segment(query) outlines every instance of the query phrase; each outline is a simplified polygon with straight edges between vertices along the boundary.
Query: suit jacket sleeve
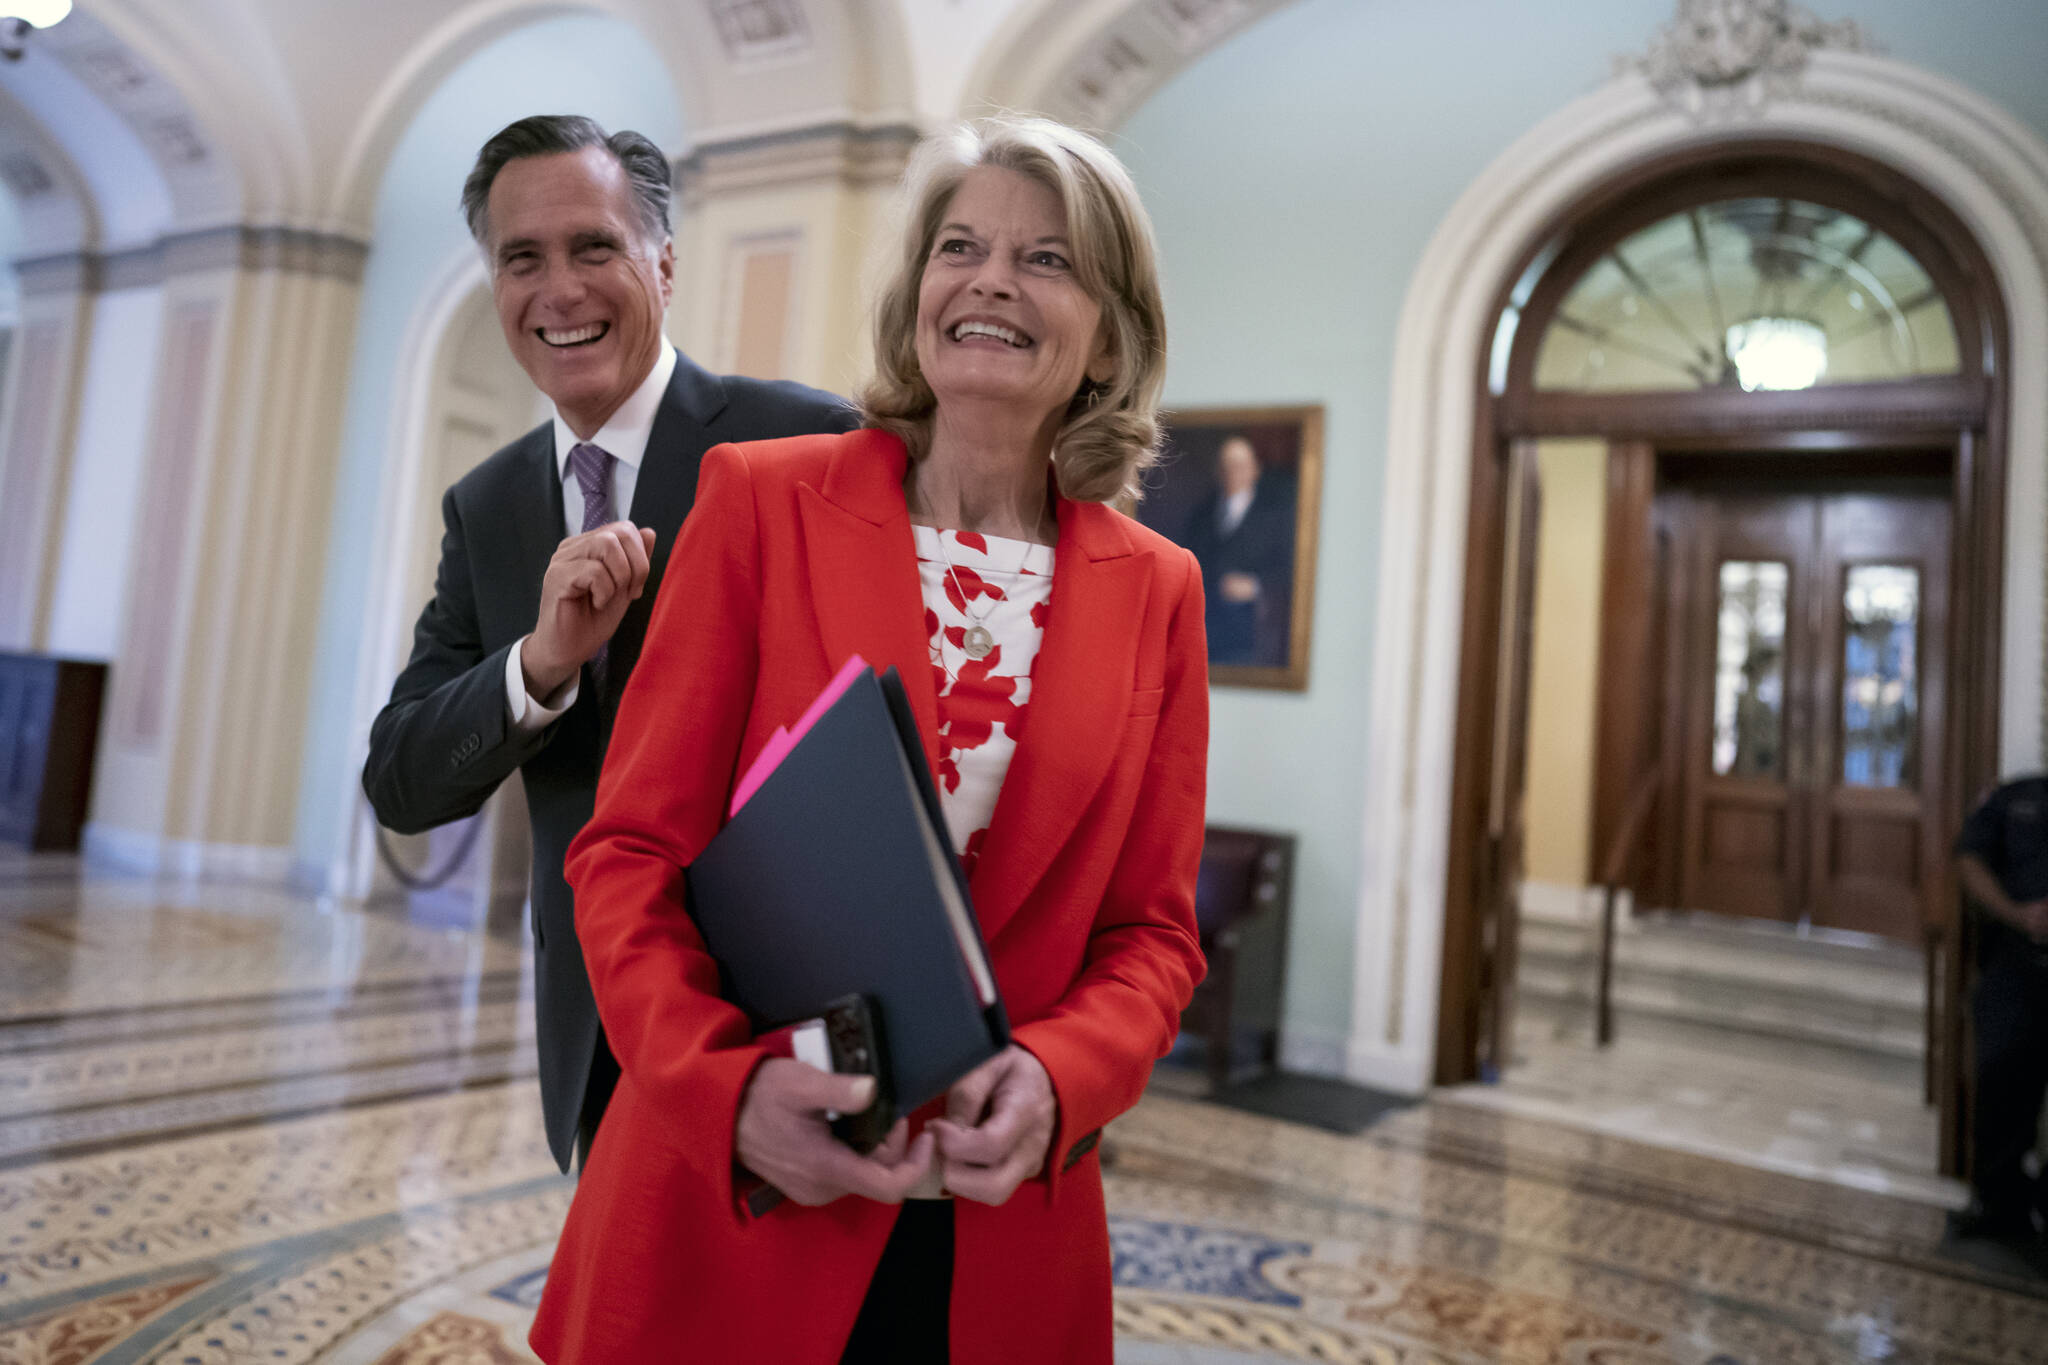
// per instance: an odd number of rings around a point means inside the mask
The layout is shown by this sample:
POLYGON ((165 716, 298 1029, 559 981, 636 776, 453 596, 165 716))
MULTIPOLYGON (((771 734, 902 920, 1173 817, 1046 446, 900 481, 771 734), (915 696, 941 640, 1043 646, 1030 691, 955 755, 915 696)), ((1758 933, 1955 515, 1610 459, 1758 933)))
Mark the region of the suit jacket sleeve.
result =
POLYGON ((363 784, 380 823, 400 833, 414 833, 475 813, 509 773, 545 745, 549 730, 524 735, 512 727, 505 694, 508 645, 484 654, 460 505, 452 488, 443 498, 444 534, 434 593, 416 624, 412 655, 393 686, 391 697, 373 722, 363 784))
POLYGON ((1051 1014, 1013 1028, 1013 1038, 1044 1064, 1057 1096, 1058 1115, 1046 1172, 1055 1181, 1076 1144, 1137 1103, 1155 1060, 1170 1050, 1183 1011, 1205 970, 1194 909, 1194 892, 1204 833, 1209 698, 1201 571, 1192 554, 1182 551, 1183 580, 1169 630, 1159 714, 1140 796, 1090 933, 1083 971, 1051 1014))
POLYGON ((641 657, 622 698, 591 821, 571 845, 565 872, 574 891, 577 932, 606 1036, 636 1088, 676 1114, 690 1116, 680 1154, 709 1182, 730 1189, 736 1110, 753 1069, 764 1056, 742 1011, 719 997, 719 972, 686 908, 684 869, 718 830, 757 685, 761 586, 754 492, 744 454, 727 444, 704 456, 695 506, 674 552, 670 575, 691 590, 660 593, 641 657))

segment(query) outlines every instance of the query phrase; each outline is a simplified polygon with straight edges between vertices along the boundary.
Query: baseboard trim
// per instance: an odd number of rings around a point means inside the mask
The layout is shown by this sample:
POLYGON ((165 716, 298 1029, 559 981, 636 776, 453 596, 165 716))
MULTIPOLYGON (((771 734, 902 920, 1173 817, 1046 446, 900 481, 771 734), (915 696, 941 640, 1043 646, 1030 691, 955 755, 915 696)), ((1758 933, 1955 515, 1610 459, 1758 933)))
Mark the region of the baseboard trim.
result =
POLYGON ((1281 1032, 1280 1063, 1282 1069, 1291 1073, 1341 1078, 1348 1072, 1345 1062, 1345 1035, 1340 1031, 1310 1026, 1284 1025, 1281 1032))
POLYGON ((1283 1026, 1280 1051, 1281 1067, 1288 1072, 1340 1079, 1385 1092, 1420 1097, 1429 1091, 1433 1082, 1433 1063, 1431 1057, 1391 1049, 1379 1041, 1353 1037, 1339 1030, 1303 1025, 1283 1026))
POLYGON ((1346 1076, 1355 1083, 1386 1092, 1420 1098, 1431 1090, 1434 1078, 1433 1057, 1404 1050, 1396 1051, 1373 1039, 1352 1038, 1347 1048, 1346 1076))
POLYGON ((171 839, 91 821, 83 830, 82 851, 88 866, 117 872, 187 881, 219 881, 293 886, 300 867, 290 846, 248 845, 171 839))

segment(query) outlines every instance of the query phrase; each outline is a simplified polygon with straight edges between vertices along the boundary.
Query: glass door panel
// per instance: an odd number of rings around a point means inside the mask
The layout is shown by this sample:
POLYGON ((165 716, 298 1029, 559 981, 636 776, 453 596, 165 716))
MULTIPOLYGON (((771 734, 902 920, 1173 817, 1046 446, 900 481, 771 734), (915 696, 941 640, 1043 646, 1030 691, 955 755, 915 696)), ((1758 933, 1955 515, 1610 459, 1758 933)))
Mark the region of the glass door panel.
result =
POLYGON ((1842 782, 1860 787, 1914 787, 1918 781, 1919 679, 1917 641, 1920 607, 1920 573, 1914 566, 1867 564, 1847 568, 1843 601, 1842 782))
POLYGON ((1785 648, 1790 569, 1785 562, 1731 560, 1720 563, 1714 688, 1713 773, 1719 776, 1783 779, 1784 773, 1785 648))

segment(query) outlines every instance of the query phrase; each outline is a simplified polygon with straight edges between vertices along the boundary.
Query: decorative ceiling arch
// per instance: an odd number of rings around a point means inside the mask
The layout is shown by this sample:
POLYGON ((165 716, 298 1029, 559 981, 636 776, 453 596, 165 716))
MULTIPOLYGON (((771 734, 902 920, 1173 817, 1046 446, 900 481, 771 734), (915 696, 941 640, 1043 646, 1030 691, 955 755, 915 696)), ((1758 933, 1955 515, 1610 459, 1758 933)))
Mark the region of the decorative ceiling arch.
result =
POLYGON ((869 0, 620 0, 637 18, 680 81, 690 82, 689 135, 694 147, 836 125, 866 127, 909 117, 911 73, 906 32, 893 4, 869 0))
POLYGON ((1018 6, 984 50, 964 88, 961 114, 972 114, 993 107, 1033 110, 1099 132, 1115 129, 1167 81, 1223 41, 1289 0, 1082 0, 1029 0, 1018 6))
POLYGON ((238 223, 290 223, 300 220, 305 188, 312 179, 298 111, 264 34, 242 8, 217 0, 197 0, 172 20, 139 0, 101 0, 89 11, 76 9, 66 21, 37 36, 37 46, 49 52, 135 133, 163 177, 171 195, 171 233, 238 223))
MULTIPOLYGON (((59 234, 72 237, 57 251, 108 251, 148 245, 169 230, 173 215, 170 190, 154 156, 133 127, 57 56, 43 46, 31 44, 21 59, 0 70, 0 83, 14 112, 26 160, 40 160, 31 148, 40 144, 75 171, 80 196, 92 206, 93 230, 88 234, 59 234)), ((24 186, 34 186, 40 177, 24 163, 21 176, 24 186)))
POLYGON ((864 125, 896 117, 909 81, 906 34, 893 6, 832 0, 475 0, 407 44, 404 59, 380 82, 347 140, 318 216, 332 230, 367 234, 384 168, 413 116, 451 71, 483 44, 524 25, 563 14, 592 13, 612 16, 640 31, 668 68, 691 146, 669 149, 680 159, 700 144, 835 124, 864 125))
MULTIPOLYGON (((464 6, 408 45, 405 56, 371 95, 343 150, 320 214, 325 226, 367 238, 371 228, 379 185, 398 142, 429 97, 461 63, 498 37, 535 22, 563 15, 598 14, 635 24, 634 6, 609 0, 484 0, 464 6)), ((691 103, 697 82, 679 78, 673 84, 688 125, 693 126, 702 111, 691 103)))
POLYGON ((14 245, 15 260, 76 254, 94 248, 100 240, 101 227, 90 189, 65 150, 10 96, 0 91, 0 182, 14 203, 20 221, 21 237, 14 245))

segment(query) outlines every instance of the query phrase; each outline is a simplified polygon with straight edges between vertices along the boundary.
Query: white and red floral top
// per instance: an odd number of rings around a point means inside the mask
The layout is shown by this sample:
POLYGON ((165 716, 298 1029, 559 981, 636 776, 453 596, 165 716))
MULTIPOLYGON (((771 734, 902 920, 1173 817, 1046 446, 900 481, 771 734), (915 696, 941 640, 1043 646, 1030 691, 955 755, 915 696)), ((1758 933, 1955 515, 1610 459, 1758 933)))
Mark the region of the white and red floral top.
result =
POLYGON ((913 526, 941 736, 938 782, 941 802, 956 852, 972 875, 1003 783, 1023 729, 1032 689, 1031 673, 1042 642, 1052 594, 1054 555, 1052 547, 974 533, 913 526), (994 646, 981 660, 970 659, 965 648, 968 630, 978 623, 994 637, 994 646))

